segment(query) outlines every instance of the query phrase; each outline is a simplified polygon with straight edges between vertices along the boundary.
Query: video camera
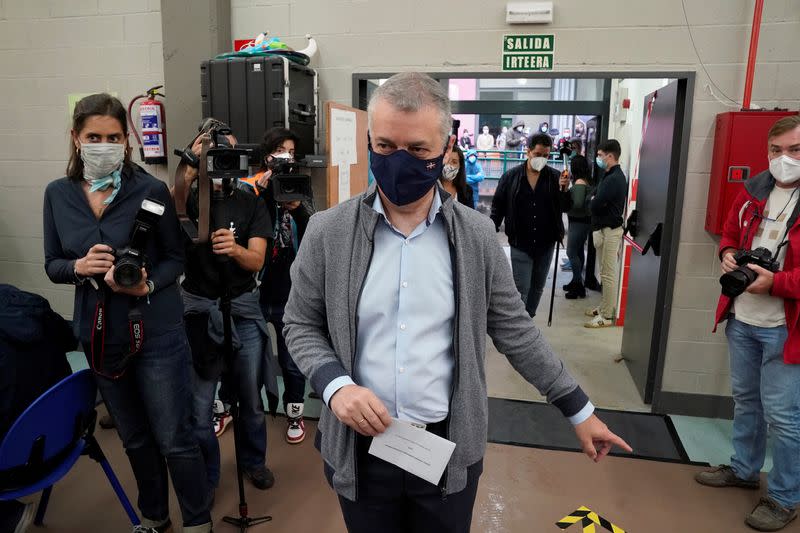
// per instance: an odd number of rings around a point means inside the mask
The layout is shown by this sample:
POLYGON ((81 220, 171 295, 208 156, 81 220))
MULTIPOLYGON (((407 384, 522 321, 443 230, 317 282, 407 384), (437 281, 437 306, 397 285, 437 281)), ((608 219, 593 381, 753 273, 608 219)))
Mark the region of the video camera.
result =
MULTIPOLYGON (((307 157, 303 160, 297 161, 293 159, 274 158, 267 164, 267 168, 272 171, 270 182, 274 199, 279 202, 306 201, 310 202, 313 198, 313 192, 311 184, 311 176, 303 173, 302 169, 320 165, 307 157)), ((262 153, 260 145, 256 144, 242 144, 236 147, 247 152, 250 166, 257 167, 261 166, 266 154, 262 153)))
MULTIPOLYGON (((249 170, 249 162, 250 150, 231 146, 227 137, 233 133, 229 126, 218 120, 210 118, 203 121, 198 128, 198 133, 210 136, 212 146, 207 152, 205 165, 209 179, 231 180, 247 177, 249 170)), ((198 169, 201 163, 199 157, 192 152, 191 145, 183 150, 175 149, 174 153, 190 166, 198 169)))
POLYGON ((146 264, 145 248, 147 243, 147 239, 165 211, 165 204, 147 197, 142 203, 136 216, 130 236, 129 243, 126 247, 113 251, 115 257, 114 280, 117 285, 124 288, 132 288, 138 286, 142 280, 142 274, 141 270, 146 264))

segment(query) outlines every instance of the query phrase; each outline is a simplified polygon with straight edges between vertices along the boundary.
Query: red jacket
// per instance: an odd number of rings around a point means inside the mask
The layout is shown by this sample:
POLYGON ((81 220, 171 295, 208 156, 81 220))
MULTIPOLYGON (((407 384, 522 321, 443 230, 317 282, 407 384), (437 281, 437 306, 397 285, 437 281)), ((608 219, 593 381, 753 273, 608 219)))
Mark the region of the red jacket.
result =
MULTIPOLYGON (((784 263, 782 271, 775 273, 773 285, 770 294, 784 299, 784 303, 788 336, 784 346, 784 362, 788 364, 800 364, 800 299, 800 237, 798 207, 788 220, 789 228, 784 263)), ((775 180, 767 170, 746 182, 745 189, 739 195, 732 206, 724 227, 719 249, 720 258, 726 249, 751 249, 753 240, 761 221, 759 214, 763 212, 770 193, 775 185, 775 180)), ((727 319, 732 302, 731 298, 721 294, 718 304, 714 329, 722 321, 727 319)))

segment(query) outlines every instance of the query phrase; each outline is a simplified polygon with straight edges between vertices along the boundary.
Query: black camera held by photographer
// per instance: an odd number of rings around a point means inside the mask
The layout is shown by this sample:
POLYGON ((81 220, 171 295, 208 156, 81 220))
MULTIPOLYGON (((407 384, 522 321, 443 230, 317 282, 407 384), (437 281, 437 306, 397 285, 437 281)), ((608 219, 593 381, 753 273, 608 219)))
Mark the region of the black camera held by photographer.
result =
POLYGON ((742 294, 747 288, 751 284, 756 280, 758 274, 746 265, 752 264, 759 266, 774 273, 780 271, 780 265, 777 259, 777 254, 773 257, 771 251, 764 247, 760 247, 753 250, 740 250, 735 253, 733 257, 738 267, 730 272, 723 274, 720 278, 720 284, 722 288, 722 294, 731 298, 734 298, 742 294))
POLYGON ((146 268, 147 260, 145 252, 148 238, 152 233, 165 211, 165 204, 147 197, 142 203, 134 222, 128 245, 121 249, 114 250, 113 255, 115 256, 114 281, 118 286, 125 288, 132 288, 138 286, 142 281, 142 268, 146 268))

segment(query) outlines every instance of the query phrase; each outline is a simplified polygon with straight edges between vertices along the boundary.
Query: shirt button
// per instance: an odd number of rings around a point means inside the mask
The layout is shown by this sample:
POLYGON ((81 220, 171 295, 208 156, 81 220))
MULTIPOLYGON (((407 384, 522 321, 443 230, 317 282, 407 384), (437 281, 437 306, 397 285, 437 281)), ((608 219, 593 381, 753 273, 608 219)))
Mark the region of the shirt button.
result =
POLYGON ((400 329, 402 330, 406 330, 406 324, 402 323, 404 324, 400 324, 400 329))
POLYGON ((404 282, 406 281, 402 282, 402 286, 403 288, 407 288, 408 286, 408 282, 404 282))

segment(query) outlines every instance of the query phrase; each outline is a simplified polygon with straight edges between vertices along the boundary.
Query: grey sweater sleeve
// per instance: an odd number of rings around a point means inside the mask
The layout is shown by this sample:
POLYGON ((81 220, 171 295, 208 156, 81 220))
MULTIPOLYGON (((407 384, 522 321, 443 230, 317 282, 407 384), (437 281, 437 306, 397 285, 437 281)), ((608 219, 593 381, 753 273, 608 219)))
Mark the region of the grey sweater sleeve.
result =
POLYGON ((492 273, 490 281, 490 296, 487 327, 488 332, 499 351, 505 355, 514 368, 568 418, 581 411, 588 403, 588 398, 545 339, 540 330, 535 326, 525 310, 524 305, 514 284, 512 274, 504 252, 494 236, 490 234, 487 249, 489 269, 492 273))
POLYGON ((296 258, 291 267, 292 288, 285 309, 284 322, 285 326, 283 331, 289 352, 300 370, 310 381, 313 389, 321 396, 329 383, 339 377, 348 375, 332 346, 327 333, 327 322, 325 296, 325 282, 324 225, 319 215, 314 215, 310 220, 296 258))

